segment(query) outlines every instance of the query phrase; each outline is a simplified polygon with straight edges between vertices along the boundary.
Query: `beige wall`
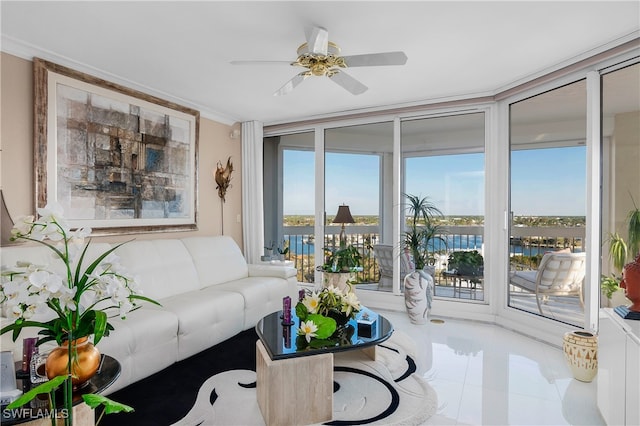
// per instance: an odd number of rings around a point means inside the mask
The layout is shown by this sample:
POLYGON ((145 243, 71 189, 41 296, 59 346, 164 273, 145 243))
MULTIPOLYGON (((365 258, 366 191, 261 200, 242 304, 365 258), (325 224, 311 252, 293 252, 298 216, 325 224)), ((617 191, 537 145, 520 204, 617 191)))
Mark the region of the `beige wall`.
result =
POLYGON ((615 216, 615 229, 626 239, 628 229, 626 225, 628 213, 640 204, 640 111, 635 111, 615 115, 614 142, 614 160, 611 166, 614 177, 613 183, 615 216))
MULTIPOLYGON (((241 139, 230 139, 231 127, 205 118, 200 118, 199 158, 198 230, 191 232, 132 234, 125 236, 114 236, 99 238, 108 241, 118 241, 130 239, 175 238, 191 236, 224 234, 233 237, 242 248, 242 231, 239 219, 242 211, 241 200, 241 139), (219 160, 224 164, 230 155, 234 166, 234 170, 224 206, 224 233, 222 229, 222 212, 220 199, 217 194, 213 173, 219 160)), ((34 210, 33 155, 33 83, 32 62, 2 52, 0 59, 0 92, 1 96, 0 109, 0 182, 9 211, 13 218, 22 215, 32 214, 34 210)), ((169 92, 170 88, 160 88, 169 92)))

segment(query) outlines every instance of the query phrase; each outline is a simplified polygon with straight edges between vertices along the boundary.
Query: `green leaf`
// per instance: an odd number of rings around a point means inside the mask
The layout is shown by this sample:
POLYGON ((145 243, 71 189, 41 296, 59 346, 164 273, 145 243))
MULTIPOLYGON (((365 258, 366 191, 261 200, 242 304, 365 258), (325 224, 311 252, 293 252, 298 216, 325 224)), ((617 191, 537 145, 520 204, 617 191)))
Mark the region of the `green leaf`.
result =
POLYGON ((134 294, 129 296, 129 299, 133 299, 145 301, 156 305, 158 306, 162 306, 160 303, 154 300, 144 296, 134 294))
POLYGON ((313 321, 319 329, 316 332, 316 339, 325 339, 331 336, 335 331, 337 326, 336 322, 333 318, 327 317, 317 314, 312 314, 307 317, 307 321, 313 321))
POLYGON ((53 391, 63 383, 67 378, 67 376, 57 376, 50 380, 41 384, 34 388, 29 391, 9 404, 5 409, 13 409, 21 406, 27 403, 33 399, 40 394, 47 394, 53 391))
POLYGON ((337 342, 336 340, 332 339, 312 339, 309 343, 309 347, 316 349, 330 347, 336 346, 337 342))
POLYGON ((105 414, 109 414, 121 412, 133 412, 134 408, 130 406, 114 401, 102 395, 92 394, 83 394, 82 397, 84 401, 90 408, 94 409, 102 404, 104 406, 105 414))
MULTIPOLYGON (((90 264, 90 266, 86 269, 85 274, 83 277, 83 281, 84 280, 88 279, 86 277, 90 275, 96 268, 97 266, 101 264, 104 259, 110 254, 121 246, 132 240, 130 240, 118 244, 114 246, 110 249, 106 251, 101 255, 97 258, 96 258, 94 262, 90 264)), ((87 243, 87 247, 88 245, 90 243, 87 243)))
POLYGON ((303 303, 299 302, 300 303, 297 303, 295 308, 296 314, 297 317, 302 321, 306 321, 308 315, 308 311, 306 307, 303 303))
POLYGON ((53 331, 53 327, 50 323, 46 323, 34 321, 25 321, 21 319, 15 320, 15 322, 4 327, 0 330, 0 334, 3 334, 9 331, 13 331, 12 337, 15 342, 17 338, 22 329, 26 327, 35 327, 44 328, 53 331))
MULTIPOLYGON (((629 242, 628 244, 631 256, 633 257, 637 256, 640 252, 640 209, 636 208, 630 211, 628 217, 628 238, 629 242)), ((634 205, 635 207, 635 200, 634 205)))
POLYGON ((94 346, 98 343, 104 335, 107 328, 107 316, 105 312, 101 311, 95 311, 94 339, 94 346))

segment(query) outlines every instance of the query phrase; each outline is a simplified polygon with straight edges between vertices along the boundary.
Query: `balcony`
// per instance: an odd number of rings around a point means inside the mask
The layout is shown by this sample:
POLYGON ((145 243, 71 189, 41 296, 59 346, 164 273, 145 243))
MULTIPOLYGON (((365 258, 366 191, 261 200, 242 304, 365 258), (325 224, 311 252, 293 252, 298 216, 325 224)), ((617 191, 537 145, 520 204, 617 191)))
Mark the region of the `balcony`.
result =
MULTIPOLYGON (((583 227, 514 227, 512 233, 513 237, 510 248, 511 266, 516 269, 535 269, 546 251, 568 248, 573 252, 584 250, 583 245, 585 231, 583 227)), ((312 226, 284 226, 285 241, 291 249, 287 259, 293 261, 298 271, 298 281, 308 283, 313 282, 315 244, 312 226)), ((347 242, 359 248, 364 259, 364 270, 356 276, 359 283, 377 283, 380 276, 372 246, 379 243, 379 226, 351 226, 347 228, 347 242)), ((483 226, 444 226, 442 236, 448 243, 433 254, 440 259, 436 267, 437 272, 445 267, 448 253, 457 250, 477 250, 483 253, 483 226)), ((337 247, 340 228, 336 226, 328 226, 323 247, 332 249, 337 247)))
MULTIPOLYGON (((581 226, 517 226, 512 228, 512 237, 510 247, 510 262, 512 270, 535 270, 545 252, 569 247, 572 252, 584 251, 585 228, 581 226)), ((448 254, 453 251, 464 250, 477 250, 485 256, 483 242, 484 226, 444 226, 442 236, 447 242, 447 246, 437 247, 433 254, 436 260, 435 293, 437 297, 484 301, 484 286, 481 280, 475 283, 462 279, 458 280, 446 275, 448 254)), ((316 250, 320 250, 324 247, 332 249, 339 245, 340 226, 327 226, 324 245, 317 245, 314 239, 312 226, 284 226, 284 237, 290 248, 287 258, 293 261, 298 273, 298 282, 313 283, 316 250)), ((358 247, 363 257, 363 271, 356 274, 357 287, 363 289, 377 290, 380 277, 380 270, 372 247, 379 242, 379 226, 353 225, 347 228, 347 242, 358 247)), ((580 324, 583 316, 583 309, 577 297, 550 297, 543 309, 544 315, 558 320, 574 324, 580 324)), ((536 314, 539 313, 535 300, 535 296, 512 287, 510 287, 510 303, 512 307, 536 314)))

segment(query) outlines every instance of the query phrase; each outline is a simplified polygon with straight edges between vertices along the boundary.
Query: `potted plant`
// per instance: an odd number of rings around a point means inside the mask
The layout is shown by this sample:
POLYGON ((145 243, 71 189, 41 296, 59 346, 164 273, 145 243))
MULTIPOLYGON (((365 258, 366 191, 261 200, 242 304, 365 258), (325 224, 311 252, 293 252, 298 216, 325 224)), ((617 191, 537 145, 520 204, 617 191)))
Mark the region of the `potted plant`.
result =
POLYGON ((425 271, 425 267, 429 264, 431 259, 430 250, 435 251, 434 241, 438 240, 446 245, 446 241, 440 236, 443 232, 441 228, 432 222, 435 216, 443 216, 442 212, 426 197, 404 194, 408 202, 407 209, 410 215, 410 219, 407 229, 402 235, 402 248, 412 256, 414 270, 404 278, 404 290, 405 304, 411 322, 418 324, 426 324, 428 311, 431 307, 434 283, 432 275, 425 271))
POLYGON ((437 216, 443 217, 442 212, 426 197, 422 197, 408 194, 404 194, 407 199, 408 203, 407 209, 411 217, 407 230, 402 235, 402 240, 403 248, 411 254, 415 270, 424 270, 425 266, 432 264, 433 260, 431 252, 435 251, 435 241, 439 241, 446 246, 446 242, 441 236, 444 232, 441 227, 433 223, 433 218, 437 216))
POLYGON ((347 288, 351 289, 353 274, 362 270, 362 256, 356 247, 352 245, 342 245, 337 249, 333 250, 325 248, 327 255, 325 259, 325 263, 317 269, 323 272, 323 280, 325 287, 332 285, 343 291, 347 288))
POLYGON ((448 261, 448 266, 449 270, 455 270, 457 275, 476 277, 483 274, 483 257, 476 249, 471 251, 455 251, 449 254, 448 261))
MULTIPOLYGON (((19 219, 12 230, 12 239, 20 239, 41 244, 48 248, 61 267, 36 265, 26 262, 19 262, 15 267, 1 270, 0 302, 4 311, 12 313, 14 322, 2 328, 0 334, 11 332, 14 342, 18 337, 22 329, 29 327, 41 328, 37 345, 54 340, 59 346, 50 353, 46 362, 46 371, 49 381, 33 388, 9 405, 10 409, 26 404, 40 393, 49 394, 53 405, 55 389, 62 386, 63 394, 62 408, 66 414, 64 424, 69 426, 73 424, 72 412, 73 390, 89 380, 99 367, 100 355, 95 345, 114 328, 108 321, 108 312, 125 319, 127 313, 140 307, 139 302, 148 302, 159 305, 156 301, 138 294, 135 279, 124 271, 114 252, 122 243, 117 245, 98 256, 96 260, 90 262, 87 255, 90 243, 83 240, 91 235, 91 229, 85 228, 72 231, 64 219, 61 205, 51 204, 38 211, 38 217, 29 216, 19 219), (35 320, 34 314, 42 311, 54 316, 50 321, 35 320), (91 335, 94 342, 87 341, 91 335)), ((105 405, 105 413, 131 409, 101 396, 88 393, 82 397, 89 406, 105 405)))
POLYGON ((609 247, 608 254, 612 264, 614 272, 607 276, 603 275, 601 278, 601 289, 610 306, 616 306, 624 304, 626 300, 623 295, 623 291, 619 286, 622 276, 622 271, 626 263, 634 258, 640 253, 640 210, 636 205, 632 197, 634 208, 628 213, 626 224, 628 228, 627 236, 627 240, 617 232, 609 233, 607 240, 609 247))
POLYGON ((280 261, 284 261, 285 260, 285 256, 289 253, 289 244, 287 241, 283 241, 282 246, 278 246, 277 249, 278 253, 278 257, 280 261))

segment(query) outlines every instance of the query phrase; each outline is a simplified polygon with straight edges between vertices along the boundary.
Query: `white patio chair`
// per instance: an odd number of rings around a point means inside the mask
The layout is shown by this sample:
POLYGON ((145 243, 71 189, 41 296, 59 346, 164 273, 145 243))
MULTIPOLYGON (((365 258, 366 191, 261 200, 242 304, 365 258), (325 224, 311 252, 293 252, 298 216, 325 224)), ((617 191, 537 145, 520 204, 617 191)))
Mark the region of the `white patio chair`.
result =
MULTIPOLYGON (((379 283, 379 289, 392 289, 393 269, 394 262, 393 253, 393 246, 385 244, 378 244, 373 246, 374 254, 378 262, 381 277, 379 283)), ((413 271, 413 261, 412 256, 408 253, 403 253, 400 257, 400 277, 402 281, 407 274, 413 271)), ((425 267, 425 270, 433 276, 433 267, 425 267)))
MULTIPOLYGON (((393 252, 393 246, 385 244, 378 244, 373 246, 374 254, 379 266, 380 274, 380 278, 378 288, 384 290, 391 290, 393 287, 393 267, 394 263, 393 252)), ((406 275, 405 268, 401 262, 401 280, 406 275)))
POLYGON ((527 271, 510 271, 510 284, 516 287, 535 294, 539 311, 542 315, 541 299, 546 304, 549 296, 579 296, 581 305, 584 306, 583 293, 582 288, 585 275, 585 267, 586 253, 565 253, 551 252, 544 255, 537 270, 527 271))

